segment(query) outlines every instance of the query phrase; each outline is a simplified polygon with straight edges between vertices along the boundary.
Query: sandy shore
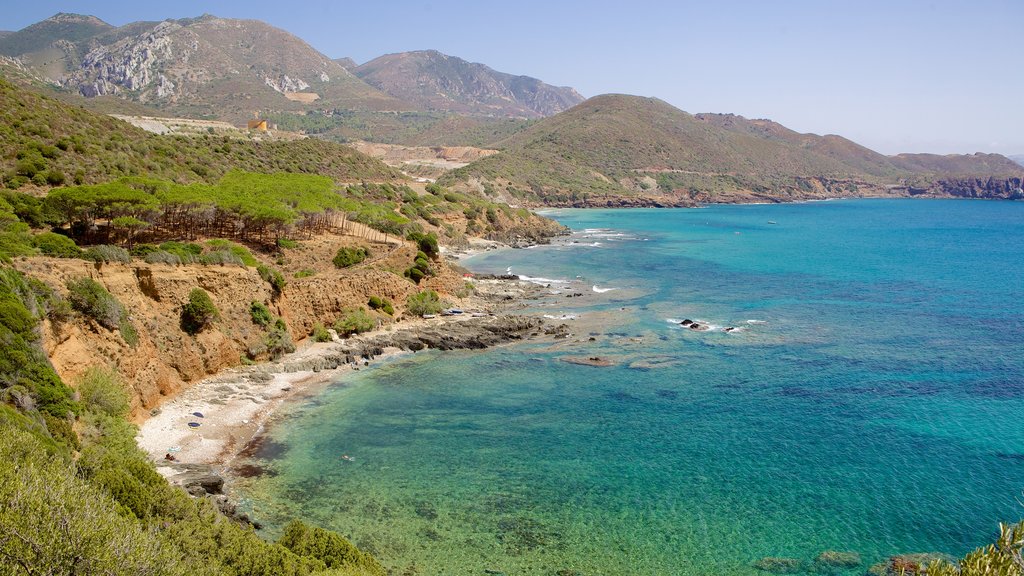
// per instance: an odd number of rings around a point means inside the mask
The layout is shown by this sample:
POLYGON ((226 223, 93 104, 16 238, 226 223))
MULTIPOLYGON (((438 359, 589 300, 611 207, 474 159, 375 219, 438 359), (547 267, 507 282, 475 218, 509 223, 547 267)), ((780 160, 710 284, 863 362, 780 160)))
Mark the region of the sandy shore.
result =
MULTIPOLYGON (((476 347, 475 340, 501 340, 500 329, 485 329, 480 335, 467 327, 499 323, 499 316, 480 318, 465 314, 460 316, 405 320, 380 330, 333 342, 309 344, 275 362, 229 369, 192 385, 164 404, 140 425, 136 443, 157 463, 160 471, 169 477, 178 471, 160 466, 169 454, 179 464, 210 465, 224 470, 262 432, 269 419, 284 402, 314 394, 353 371, 423 346, 420 340, 426 341, 428 347, 436 347, 432 340, 444 339, 450 334, 466 339, 465 345, 443 341, 439 346, 476 347), (368 346, 373 350, 371 359, 361 358, 358 351, 368 346)), ((537 287, 525 282, 487 280, 478 283, 478 304, 480 309, 505 311, 522 306, 525 299, 536 297, 537 287)))
MULTIPOLYGON (((162 406, 157 414, 149 418, 140 426, 137 438, 138 445, 160 464, 169 453, 177 462, 227 466, 261 431, 268 418, 287 400, 315 393, 328 384, 353 371, 354 367, 348 364, 329 370, 306 370, 290 371, 289 367, 301 364, 303 360, 316 357, 337 347, 339 343, 317 343, 287 356, 280 362, 263 366, 234 368, 196 383, 162 406)), ((403 352, 393 348, 376 357, 374 362, 403 352)))

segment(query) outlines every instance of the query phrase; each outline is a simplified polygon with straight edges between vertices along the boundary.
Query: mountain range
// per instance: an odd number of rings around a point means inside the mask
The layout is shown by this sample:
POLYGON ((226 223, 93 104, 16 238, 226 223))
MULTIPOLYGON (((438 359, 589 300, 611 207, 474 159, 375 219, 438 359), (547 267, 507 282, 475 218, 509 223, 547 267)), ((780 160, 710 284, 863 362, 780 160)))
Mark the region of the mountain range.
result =
POLYGON ((496 144, 503 151, 444 175, 442 183, 508 199, 546 205, 688 205, 698 202, 737 202, 795 200, 849 196, 951 195, 991 197, 1019 197, 1021 167, 1001 155, 991 154, 941 156, 924 154, 885 156, 837 135, 800 134, 770 120, 752 120, 729 114, 689 114, 657 99, 625 95, 601 95, 562 113, 539 121, 496 144))
POLYGON ((227 19, 209 16, 112 26, 95 17, 61 13, 19 31, 0 34, 0 68, 12 80, 44 87, 66 99, 104 112, 227 120, 237 124, 258 115, 285 129, 343 142, 355 139, 416 146, 477 146, 502 150, 443 176, 442 183, 516 202, 562 205, 682 205, 710 201, 772 201, 843 196, 944 195, 1014 198, 1020 196, 1020 165, 998 154, 953 155, 903 154, 888 157, 836 135, 800 134, 772 121, 725 114, 690 114, 657 99, 623 95, 601 95, 585 101, 573 88, 551 86, 531 77, 512 75, 432 50, 384 55, 358 66, 351 58, 331 59, 289 33, 259 21, 227 19))
POLYGON ((484 116, 534 118, 558 112, 583 100, 572 88, 556 88, 533 78, 506 74, 433 51, 388 55, 358 67, 349 59, 332 60, 290 33, 259 21, 230 19, 207 15, 196 18, 132 23, 117 28, 93 16, 61 13, 24 29, 0 36, 0 53, 43 81, 89 98, 110 94, 172 114, 241 122, 255 113, 328 111, 395 112, 436 111, 484 116))

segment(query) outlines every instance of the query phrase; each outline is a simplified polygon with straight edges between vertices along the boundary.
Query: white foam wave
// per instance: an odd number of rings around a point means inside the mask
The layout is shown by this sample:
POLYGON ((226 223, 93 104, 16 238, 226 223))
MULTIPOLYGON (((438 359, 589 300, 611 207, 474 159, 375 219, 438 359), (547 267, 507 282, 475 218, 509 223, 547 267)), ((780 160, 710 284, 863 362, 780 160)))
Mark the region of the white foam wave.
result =
POLYGON ((566 280, 551 279, 542 277, 532 277, 523 275, 519 275, 520 280, 540 285, 559 284, 567 284, 570 282, 566 280))
POLYGON ((578 318, 578 315, 572 314, 566 314, 558 315, 546 314, 542 316, 547 319, 558 320, 574 320, 578 318))
POLYGON ((592 285, 592 290, 596 293, 604 293, 616 290, 616 288, 601 288, 596 285, 594 285, 593 287, 592 285))
POLYGON ((759 324, 766 324, 767 322, 768 321, 753 319, 749 319, 745 321, 748 324, 756 325, 759 324))

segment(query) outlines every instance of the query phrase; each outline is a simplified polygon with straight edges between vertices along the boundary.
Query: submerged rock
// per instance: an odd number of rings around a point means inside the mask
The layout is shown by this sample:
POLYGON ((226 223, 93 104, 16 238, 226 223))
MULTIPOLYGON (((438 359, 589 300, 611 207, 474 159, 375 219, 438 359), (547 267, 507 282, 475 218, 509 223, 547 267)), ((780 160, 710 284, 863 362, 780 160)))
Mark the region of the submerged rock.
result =
POLYGON ((936 552, 928 553, 912 553, 893 556, 886 561, 872 565, 867 571, 870 576, 902 576, 922 573, 922 569, 934 560, 942 560, 956 565, 957 559, 947 554, 936 552))
POLYGON ((822 566, 838 567, 843 568, 853 568, 861 565, 861 558, 858 552, 852 552, 834 551, 831 550, 820 553, 815 560, 815 564, 822 566))

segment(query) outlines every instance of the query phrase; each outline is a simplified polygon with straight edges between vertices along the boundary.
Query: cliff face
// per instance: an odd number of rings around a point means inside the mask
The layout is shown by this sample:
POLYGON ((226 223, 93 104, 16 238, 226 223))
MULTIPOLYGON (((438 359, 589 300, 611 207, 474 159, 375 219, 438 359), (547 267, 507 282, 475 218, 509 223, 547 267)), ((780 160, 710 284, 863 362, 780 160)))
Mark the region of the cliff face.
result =
MULTIPOLYGON (((59 375, 69 383, 91 366, 106 365, 119 370, 133 391, 133 413, 138 417, 196 380, 242 363, 249 349, 261 346, 268 330, 253 323, 249 309, 253 300, 267 305, 271 312, 285 321, 295 342, 307 338, 316 322, 329 326, 351 308, 365 307, 371 295, 387 298, 394 304, 397 318, 404 308, 406 297, 430 286, 454 303, 460 300, 454 295, 465 285, 461 277, 442 262, 433 263, 439 274, 416 285, 394 272, 413 262, 417 249, 412 244, 375 248, 382 255, 365 264, 344 270, 334 269, 328 257, 313 277, 290 278, 282 294, 275 296, 270 285, 252 268, 189 265, 180 266, 140 263, 100 265, 82 260, 33 258, 16 262, 17 269, 66 295, 66 281, 89 276, 101 284, 124 305, 140 339, 131 347, 118 331, 111 331, 78 314, 63 323, 44 322, 43 346, 59 375), (211 328, 191 337, 180 328, 180 312, 191 290, 198 287, 206 291, 220 312, 220 318, 211 328)), ((393 322, 391 317, 379 314, 380 322, 393 322)))
POLYGON ((927 188, 909 188, 910 194, 915 195, 925 194, 946 197, 990 199, 1024 200, 1024 191, 1021 186, 1024 182, 1024 178, 1019 177, 1007 178, 958 178, 940 179, 927 188))

